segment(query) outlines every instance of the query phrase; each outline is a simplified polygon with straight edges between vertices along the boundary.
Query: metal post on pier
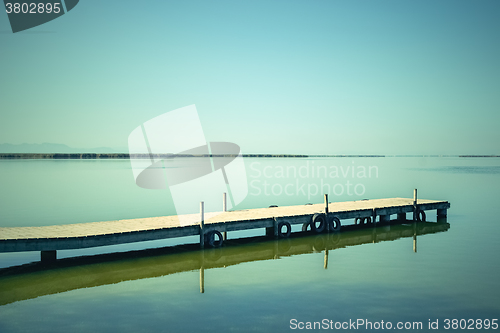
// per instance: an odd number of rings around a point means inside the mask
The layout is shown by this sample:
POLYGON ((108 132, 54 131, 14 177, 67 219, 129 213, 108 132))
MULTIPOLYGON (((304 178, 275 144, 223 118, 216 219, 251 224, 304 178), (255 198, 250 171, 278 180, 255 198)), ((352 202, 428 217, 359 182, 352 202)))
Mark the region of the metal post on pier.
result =
POLYGON ((328 214, 329 210, 328 205, 328 194, 324 194, 324 198, 325 210, 325 214, 328 214))
POLYGON ((200 246, 203 250, 204 246, 204 242, 205 238, 204 231, 204 201, 200 202, 200 246))
POLYGON ((330 228, 328 216, 329 211, 328 202, 328 194, 324 194, 324 198, 325 212, 325 220, 326 224, 325 227, 327 232, 331 231, 330 230, 330 228))
POLYGON ((417 219, 417 189, 414 189, 413 202, 413 221, 416 221, 417 219))

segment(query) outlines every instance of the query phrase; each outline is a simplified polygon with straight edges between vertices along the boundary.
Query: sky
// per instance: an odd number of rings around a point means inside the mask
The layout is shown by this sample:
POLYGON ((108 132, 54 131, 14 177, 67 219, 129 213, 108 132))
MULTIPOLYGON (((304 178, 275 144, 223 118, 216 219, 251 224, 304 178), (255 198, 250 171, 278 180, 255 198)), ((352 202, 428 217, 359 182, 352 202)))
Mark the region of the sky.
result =
POLYGON ((163 113, 196 104, 206 140, 235 142, 244 153, 329 154, 499 154, 500 130, 500 1, 401 1, 321 0, 176 1, 82 0, 71 12, 43 25, 13 35, 6 12, 0 12, 0 143, 56 143, 78 148, 107 147, 126 151, 128 136, 136 127, 163 113))

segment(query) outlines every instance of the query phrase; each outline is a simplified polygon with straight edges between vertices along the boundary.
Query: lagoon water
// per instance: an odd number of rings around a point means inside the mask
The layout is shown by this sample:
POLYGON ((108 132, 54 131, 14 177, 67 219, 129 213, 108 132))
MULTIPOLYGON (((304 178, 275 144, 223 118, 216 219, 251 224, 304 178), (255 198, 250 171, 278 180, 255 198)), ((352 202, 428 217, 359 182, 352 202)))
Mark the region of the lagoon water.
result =
MULTIPOLYGON (((429 320, 438 323, 439 331, 446 331, 446 319, 484 320, 500 319, 500 222, 500 158, 419 157, 386 157, 382 158, 245 158, 249 189, 248 197, 235 209, 256 208, 322 202, 322 192, 329 192, 331 202, 392 197, 412 197, 414 187, 422 199, 448 200, 451 204, 448 215, 449 228, 433 229, 437 224, 427 226, 430 231, 417 237, 417 252, 413 252, 413 238, 405 236, 410 228, 423 228, 413 224, 342 232, 338 238, 323 236, 300 237, 278 242, 256 239, 246 244, 231 244, 218 250, 198 251, 164 250, 147 254, 139 252, 108 260, 103 254, 94 260, 75 262, 52 269, 20 269, 16 273, 10 268, 39 260, 39 253, 0 253, 0 332, 227 332, 288 332, 299 322, 322 322, 343 323, 360 319, 374 323, 422 322, 422 331, 428 331, 429 320), (204 277, 204 293, 200 293, 200 274, 204 277), (323 250, 329 243, 328 258, 323 250)), ((147 190, 136 187, 128 160, 1 160, 0 165, 0 227, 36 226, 113 220, 176 214, 169 190, 147 190)), ((139 250, 196 242, 196 236, 178 240, 167 240, 90 249, 59 251, 58 258, 98 255, 109 252, 139 250)), ((263 230, 229 233, 230 239, 263 235, 263 230)), ((435 211, 429 211, 426 220, 436 222, 435 211)), ((467 321, 467 327, 480 328, 476 322, 467 321)))

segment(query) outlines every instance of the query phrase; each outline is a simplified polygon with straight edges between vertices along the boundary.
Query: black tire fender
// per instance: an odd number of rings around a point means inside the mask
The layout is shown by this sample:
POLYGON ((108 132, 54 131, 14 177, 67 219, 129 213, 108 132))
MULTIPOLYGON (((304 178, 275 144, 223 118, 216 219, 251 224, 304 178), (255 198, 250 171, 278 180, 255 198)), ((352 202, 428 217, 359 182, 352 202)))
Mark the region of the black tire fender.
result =
POLYGON ((206 236, 206 242, 212 247, 220 247, 223 243, 223 237, 221 233, 217 230, 211 230, 206 236), (216 234, 218 236, 218 240, 215 239, 216 234))
POLYGON ((311 226, 311 230, 316 232, 319 233, 323 232, 325 230, 326 226, 326 218, 324 214, 320 213, 317 213, 313 215, 313 216, 310 223, 311 226), (319 226, 316 226, 316 223, 320 222, 319 226))
POLYGON ((287 238, 290 236, 291 232, 291 227, 290 223, 285 221, 282 221, 278 223, 278 236, 281 238, 287 238), (286 231, 284 234, 282 228, 285 227, 286 227, 286 231))
POLYGON ((417 212, 416 216, 417 220, 417 221, 421 222, 419 221, 425 222, 426 220, 426 216, 425 211, 419 209, 417 212))
POLYGON ((330 231, 337 232, 341 230, 341 223, 339 218, 335 216, 334 216, 330 219, 329 223, 329 227, 330 231))

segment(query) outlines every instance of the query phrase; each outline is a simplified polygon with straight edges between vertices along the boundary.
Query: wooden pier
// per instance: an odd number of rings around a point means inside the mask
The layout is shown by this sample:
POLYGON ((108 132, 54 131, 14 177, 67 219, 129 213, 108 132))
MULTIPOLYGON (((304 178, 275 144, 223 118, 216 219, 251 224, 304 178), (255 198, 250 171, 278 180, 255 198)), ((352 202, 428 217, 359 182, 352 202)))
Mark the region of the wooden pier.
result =
POLYGON ((418 222, 395 220, 379 224, 377 228, 357 225, 347 226, 340 233, 325 233, 303 237, 299 235, 285 239, 273 240, 262 236, 243 239, 232 239, 227 241, 228 246, 212 249, 198 250, 194 244, 119 253, 113 253, 62 259, 57 261, 55 265, 46 265, 42 263, 35 263, 0 269, 0 306, 18 301, 79 289, 168 275, 196 270, 200 270, 200 293, 205 291, 205 276, 211 268, 225 268, 243 263, 277 259, 311 253, 324 253, 323 269, 328 269, 328 264, 334 250, 366 244, 373 244, 401 239, 413 238, 413 248, 416 252, 416 238, 431 234, 446 232, 450 227, 450 223, 418 222))
POLYGON ((376 226, 378 222, 390 221, 391 215, 397 215, 398 220, 406 220, 408 213, 412 213, 411 221, 426 221, 425 211, 436 210, 439 219, 445 219, 450 205, 447 201, 423 200, 417 199, 415 190, 413 199, 400 198, 380 199, 329 203, 326 194, 324 203, 232 211, 208 214, 204 214, 202 202, 200 213, 182 217, 182 226, 177 216, 169 216, 113 221, 51 226, 0 228, 0 252, 41 251, 41 261, 56 260, 56 250, 77 249, 197 235, 200 235, 200 245, 220 246, 225 239, 224 235, 228 232, 260 228, 266 228, 266 235, 285 238, 290 235, 292 225, 301 224, 303 230, 312 230, 312 232, 335 232, 340 230, 342 222, 345 226, 345 220, 354 219, 355 223, 372 223, 376 226))

